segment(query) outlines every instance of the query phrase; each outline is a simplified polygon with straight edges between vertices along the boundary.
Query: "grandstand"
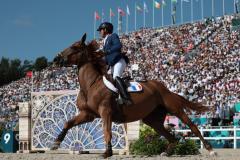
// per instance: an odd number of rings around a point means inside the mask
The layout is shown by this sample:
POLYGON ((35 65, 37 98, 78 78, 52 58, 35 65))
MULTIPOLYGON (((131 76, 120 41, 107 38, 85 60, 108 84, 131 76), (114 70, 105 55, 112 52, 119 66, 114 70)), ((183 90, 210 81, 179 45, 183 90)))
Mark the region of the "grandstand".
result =
MULTIPOLYGON (((133 73, 135 78, 144 79, 155 79, 163 81, 171 91, 175 92, 193 101, 197 101, 207 105, 212 106, 215 111, 206 115, 210 118, 230 119, 234 115, 229 113, 235 108, 235 113, 240 112, 238 104, 240 100, 240 36, 238 31, 231 31, 231 22, 235 15, 225 15, 227 16, 211 19, 207 19, 193 23, 154 29, 150 28, 146 28, 120 36, 123 44, 123 50, 129 56, 131 65, 135 64, 139 66, 139 69, 133 73)), ((0 118, 1 122, 6 122, 6 128, 14 127, 18 121, 18 113, 17 108, 18 102, 30 101, 30 95, 31 91, 39 92, 42 91, 67 90, 72 90, 79 89, 76 67, 62 68, 55 68, 51 66, 39 72, 34 72, 33 76, 33 80, 27 77, 1 87, 0 90, 0 107, 1 111, 0 118)))

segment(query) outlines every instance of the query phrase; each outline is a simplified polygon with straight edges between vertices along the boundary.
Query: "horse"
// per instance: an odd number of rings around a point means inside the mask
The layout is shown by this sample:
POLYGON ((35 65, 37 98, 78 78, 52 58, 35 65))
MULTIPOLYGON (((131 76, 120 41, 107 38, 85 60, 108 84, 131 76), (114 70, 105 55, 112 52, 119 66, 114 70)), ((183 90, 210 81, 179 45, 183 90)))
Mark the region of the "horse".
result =
POLYGON ((139 83, 142 85, 143 91, 138 93, 130 93, 133 103, 129 105, 121 105, 121 114, 117 106, 114 94, 103 84, 103 75, 106 74, 104 66, 101 62, 101 59, 103 55, 96 51, 98 47, 97 42, 93 41, 87 44, 85 43, 86 37, 86 33, 82 36, 81 40, 75 43, 58 54, 54 59, 54 65, 65 66, 78 65, 78 78, 80 86, 80 90, 77 99, 77 106, 80 112, 80 113, 70 120, 65 123, 62 130, 55 140, 51 149, 55 150, 59 147, 65 136, 68 130, 75 126, 90 122, 97 118, 101 118, 103 121, 104 138, 106 147, 103 157, 106 158, 112 156, 112 148, 111 141, 112 135, 111 130, 112 122, 123 123, 131 122, 139 120, 151 127, 158 133, 166 138, 169 142, 166 151, 161 154, 164 155, 171 155, 173 149, 177 143, 177 139, 164 128, 164 121, 167 113, 174 115, 187 125, 196 136, 200 138, 204 145, 211 155, 216 155, 211 146, 202 136, 197 126, 191 121, 186 112, 190 110, 195 111, 200 113, 209 111, 209 107, 199 103, 191 102, 179 95, 170 91, 162 82, 155 80, 149 80, 139 83))

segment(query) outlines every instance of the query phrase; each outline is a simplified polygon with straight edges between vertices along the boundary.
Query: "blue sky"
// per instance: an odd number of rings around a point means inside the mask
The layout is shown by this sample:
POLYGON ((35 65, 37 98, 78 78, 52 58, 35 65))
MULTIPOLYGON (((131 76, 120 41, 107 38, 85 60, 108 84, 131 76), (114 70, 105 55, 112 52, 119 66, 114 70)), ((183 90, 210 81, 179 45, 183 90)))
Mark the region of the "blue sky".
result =
MULTIPOLYGON (((47 57, 51 61, 56 54, 74 42, 80 39, 85 31, 88 35, 87 41, 90 41, 93 37, 94 10, 99 12, 100 16, 103 9, 105 20, 109 20, 109 10, 111 7, 116 16, 113 19, 113 23, 115 27, 115 32, 117 32, 117 7, 120 7, 126 11, 126 5, 128 5, 130 9, 129 24, 129 30, 134 31, 134 7, 135 1, 138 5, 143 6, 143 0, 0 0, 0 58, 3 56, 11 59, 16 58, 23 59, 34 60, 38 57, 43 56, 47 57)), ((194 21, 195 20, 201 19, 201 0, 193 0, 194 21)), ((152 27, 152 0, 145 0, 149 11, 146 15, 146 27, 152 27)), ((164 9, 164 25, 171 25, 170 6, 170 0, 164 0, 168 4, 164 9)), ((191 20, 191 3, 185 3, 184 1, 183 10, 184 21, 186 22, 191 20)), ((203 0, 204 4, 204 17, 210 17, 212 13, 212 4, 211 0, 203 0)), ((222 9, 223 0, 214 0, 215 16, 220 16, 223 14, 222 9)), ((233 5, 233 0, 225 0, 225 9, 227 14, 231 14, 234 10, 233 5)), ((155 9, 155 27, 161 26, 161 10, 155 9)), ((137 28, 143 27, 143 18, 141 13, 137 13, 137 28)), ((177 23, 180 23, 180 2, 177 5, 177 23)), ((125 16, 123 19, 123 31, 125 31, 125 16)), ((97 21, 97 26, 98 26, 101 21, 97 21)), ((163 0, 158 0, 156 1, 160 2, 163 0)))

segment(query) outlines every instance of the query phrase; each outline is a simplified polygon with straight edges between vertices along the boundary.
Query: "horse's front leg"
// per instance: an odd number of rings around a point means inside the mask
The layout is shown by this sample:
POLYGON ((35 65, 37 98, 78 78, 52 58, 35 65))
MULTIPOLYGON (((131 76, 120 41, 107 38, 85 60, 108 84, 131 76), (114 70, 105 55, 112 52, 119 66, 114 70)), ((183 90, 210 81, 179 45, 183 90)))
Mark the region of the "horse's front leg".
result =
POLYGON ((104 106, 99 108, 100 111, 100 115, 102 119, 103 123, 103 127, 104 135, 106 146, 106 151, 104 153, 103 157, 106 158, 112 156, 113 152, 112 154, 112 147, 111 142, 112 134, 111 130, 112 124, 112 119, 111 108, 110 106, 108 107, 104 106))
POLYGON ((68 131, 68 130, 77 125, 78 125, 88 122, 92 121, 94 118, 94 116, 90 113, 86 111, 81 111, 79 115, 76 116, 72 119, 68 121, 64 124, 64 127, 60 134, 58 135, 53 144, 51 148, 51 150, 55 150, 58 149, 61 143, 64 139, 68 131))
POLYGON ((57 137, 54 142, 52 146, 51 145, 51 150, 55 150, 58 149, 61 143, 64 139, 68 131, 68 130, 77 125, 92 121, 94 118, 94 116, 86 110, 84 110, 88 107, 87 104, 86 98, 82 90, 80 90, 77 99, 77 106, 80 111, 80 114, 76 116, 72 119, 68 121, 64 124, 64 128, 63 129, 57 137))

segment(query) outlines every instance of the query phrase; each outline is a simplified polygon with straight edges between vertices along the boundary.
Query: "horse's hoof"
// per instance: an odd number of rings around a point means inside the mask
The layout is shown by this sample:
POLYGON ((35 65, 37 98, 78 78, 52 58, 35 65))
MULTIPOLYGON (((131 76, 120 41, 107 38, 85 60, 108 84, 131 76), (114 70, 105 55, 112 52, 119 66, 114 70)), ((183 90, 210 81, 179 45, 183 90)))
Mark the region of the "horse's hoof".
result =
POLYGON ((105 159, 112 156, 112 154, 113 156, 112 151, 106 151, 105 153, 104 151, 103 158, 105 159))
POLYGON ((161 157, 165 157, 169 155, 165 152, 163 152, 160 154, 161 157))
POLYGON ((212 156, 213 158, 213 156, 217 156, 217 152, 213 151, 209 151, 211 152, 209 153, 211 157, 212 156))
POLYGON ((57 150, 58 148, 58 146, 53 146, 49 149, 52 150, 57 150))
POLYGON ((49 149, 52 150, 57 150, 58 148, 54 146, 53 146, 49 149))
POLYGON ((59 148, 60 144, 60 142, 53 142, 55 143, 51 146, 50 150, 57 150, 59 148))

